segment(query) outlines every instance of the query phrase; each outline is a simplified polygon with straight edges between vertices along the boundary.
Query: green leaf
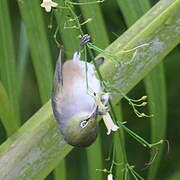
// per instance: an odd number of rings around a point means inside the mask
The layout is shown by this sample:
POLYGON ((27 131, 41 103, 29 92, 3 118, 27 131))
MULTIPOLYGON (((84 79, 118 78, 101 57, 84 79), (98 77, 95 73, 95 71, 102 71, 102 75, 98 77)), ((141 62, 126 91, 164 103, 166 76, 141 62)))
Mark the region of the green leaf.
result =
POLYGON ((0 83, 0 118, 6 130, 8 136, 12 135, 18 128, 19 127, 19 123, 18 125, 16 120, 15 122, 15 117, 16 117, 13 107, 6 92, 6 91, 1 82, 0 83))
POLYGON ((0 148, 0 161, 4 163, 0 163, 0 168, 4 172, 0 174, 2 179, 12 179, 15 177, 18 179, 44 179, 57 165, 70 151, 73 148, 65 142, 62 137, 55 121, 53 117, 50 100, 31 118, 22 126, 15 135, 10 137, 0 148), (8 154, 1 156, 5 150, 8 154), (7 151, 8 146, 11 146, 11 150, 7 151), (12 168, 15 169, 10 172, 8 171, 12 168), (5 163, 8 167, 6 169, 5 163))
MULTIPOLYGON (((108 55, 106 63, 100 67, 104 79, 111 79, 110 83, 117 87, 122 87, 121 90, 122 92, 127 93, 127 89, 131 89, 132 87, 155 67, 179 42, 179 31, 177 30, 179 25, 178 17, 179 7, 179 1, 171 0, 163 0, 156 5, 141 18, 130 28, 121 36, 109 46, 106 50, 115 56, 118 56, 115 61, 111 60, 108 55), (131 63, 134 52, 128 53, 123 51, 132 49, 143 44, 146 42, 147 46, 141 47, 136 54, 135 60, 131 63), (116 60, 122 63, 121 67, 117 65, 116 60), (126 81, 128 76, 128 84, 126 81), (120 41, 119 45, 116 44, 120 41), (140 64, 143 63, 143 66, 140 64), (171 41, 168 40, 171 39, 171 41)), ((116 103, 119 98, 113 97, 116 103)), ((104 56, 103 54, 98 56, 104 56)))
MULTIPOLYGON (((68 23, 69 17, 71 14, 68 8, 61 8, 63 9, 58 9, 55 13, 57 23, 59 30, 60 35, 62 40, 62 43, 65 48, 66 51, 66 55, 68 59, 72 59, 74 52, 78 50, 79 46, 79 39, 80 31, 78 29, 74 28, 65 28, 67 26, 68 27, 72 25, 68 25, 68 23), (66 26, 65 25, 66 24, 67 24, 66 26), (70 42, 72 43, 69 43, 70 42)), ((58 2, 60 6, 64 6, 64 4, 62 0, 58 0, 57 2, 58 2)), ((75 18, 71 16, 70 18, 72 19, 75 18)), ((75 20, 74 22, 73 20, 73 26, 74 24, 75 20)))
POLYGON ((150 5, 149 0, 137 0, 135 4, 133 0, 117 0, 117 1, 125 19, 126 23, 128 27, 135 23, 136 19, 137 20, 149 10, 151 6, 150 5))
MULTIPOLYGON (((88 5, 81 5, 80 8, 83 14, 84 20, 85 21, 89 20, 87 19, 91 19, 90 21, 86 23, 87 29, 88 29, 88 33, 91 35, 91 39, 93 43, 97 46, 101 48, 104 48, 108 46, 109 42, 108 36, 104 21, 100 6, 98 5, 100 4, 95 4, 91 5, 87 4, 88 5)), ((92 1, 90 0, 81 0, 78 2, 82 2, 87 3, 92 1)))
POLYGON ((20 97, 22 86, 22 84, 24 79, 25 71, 27 66, 28 54, 29 51, 28 46, 28 41, 26 33, 24 24, 22 22, 21 24, 20 33, 20 37, 18 55, 17 69, 18 75, 18 81, 19 85, 18 90, 18 94, 20 97))
POLYGON ((1 2, 0 0, 0 13, 1 11, 0 20, 0 40, 1 44, 0 53, 1 57, 0 58, 0 75, 1 81, 8 95, 10 101, 14 110, 14 120, 17 125, 16 127, 21 125, 20 124, 20 119, 19 108, 18 95, 17 76, 16 67, 16 63, 15 50, 13 42, 13 37, 11 25, 9 12, 8 5, 6 0, 2 0, 1 2))
MULTIPOLYGON (((124 132, 122 128, 121 128, 119 132, 120 133, 116 132, 114 136, 115 150, 115 156, 116 156, 115 160, 117 165, 115 166, 116 168, 115 167, 116 171, 116 173, 115 175, 116 179, 125 179, 125 173, 124 168, 125 170, 125 165, 128 163, 127 160, 125 145, 125 143, 124 132)), ((117 121, 122 122, 123 122, 121 107, 118 103, 115 107, 115 110, 117 121)))
POLYGON ((94 144, 87 148, 86 148, 88 164, 89 179, 93 180, 94 179, 101 180, 103 176, 104 175, 100 172, 96 171, 96 169, 99 169, 103 168, 102 160, 102 156, 101 141, 102 138, 100 137, 100 133, 98 137, 95 142, 96 143, 92 143, 94 144))
MULTIPOLYGON (((153 116, 151 119, 151 137, 152 143, 159 141, 160 139, 164 139, 165 141, 166 127, 166 119, 167 121, 166 112, 166 97, 165 84, 164 73, 163 64, 160 65, 162 66, 158 66, 158 68, 153 69, 153 71, 146 78, 146 79, 145 83, 147 92, 149 99, 149 103, 150 111, 153 116)), ((148 179, 151 180, 151 179, 155 179, 163 152, 163 146, 161 146, 158 151, 158 153, 152 164, 149 169, 148 175, 148 179)), ((154 155, 153 153, 152 157, 152 159, 154 155)))
POLYGON ((60 180, 58 179, 62 180, 66 180, 67 176, 66 171, 66 164, 65 159, 63 160, 61 160, 57 167, 54 169, 54 179, 56 180, 60 180))

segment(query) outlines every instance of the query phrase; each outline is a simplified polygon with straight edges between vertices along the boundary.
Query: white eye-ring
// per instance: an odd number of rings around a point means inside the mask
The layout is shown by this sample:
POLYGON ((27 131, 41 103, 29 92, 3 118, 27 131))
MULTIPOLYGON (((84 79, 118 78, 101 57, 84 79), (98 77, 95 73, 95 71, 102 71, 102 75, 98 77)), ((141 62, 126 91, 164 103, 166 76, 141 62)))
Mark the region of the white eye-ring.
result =
POLYGON ((85 128, 87 126, 88 122, 87 120, 84 120, 80 122, 80 126, 81 128, 85 128))

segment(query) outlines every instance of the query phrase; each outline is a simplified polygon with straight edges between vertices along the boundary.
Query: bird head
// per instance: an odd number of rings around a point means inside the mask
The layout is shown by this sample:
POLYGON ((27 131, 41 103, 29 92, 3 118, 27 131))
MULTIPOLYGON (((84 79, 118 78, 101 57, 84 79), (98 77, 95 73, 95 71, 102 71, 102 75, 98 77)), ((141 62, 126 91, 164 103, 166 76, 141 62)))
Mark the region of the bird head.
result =
POLYGON ((84 112, 82 112, 80 113, 75 115, 67 121, 67 122, 64 128, 64 137, 67 142, 72 145, 78 147, 86 147, 92 144, 95 140, 97 136, 98 128, 98 123, 96 119, 96 115, 93 115, 89 116, 89 114, 84 112))

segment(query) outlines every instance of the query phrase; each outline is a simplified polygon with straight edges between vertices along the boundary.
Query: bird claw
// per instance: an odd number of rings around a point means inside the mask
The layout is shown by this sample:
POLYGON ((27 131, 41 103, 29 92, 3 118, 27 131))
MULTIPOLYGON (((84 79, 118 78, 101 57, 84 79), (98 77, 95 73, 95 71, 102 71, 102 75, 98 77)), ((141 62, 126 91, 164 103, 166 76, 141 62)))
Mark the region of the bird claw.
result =
POLYGON ((84 34, 86 35, 83 35, 81 39, 80 44, 82 46, 86 45, 90 40, 91 36, 88 34, 84 34))

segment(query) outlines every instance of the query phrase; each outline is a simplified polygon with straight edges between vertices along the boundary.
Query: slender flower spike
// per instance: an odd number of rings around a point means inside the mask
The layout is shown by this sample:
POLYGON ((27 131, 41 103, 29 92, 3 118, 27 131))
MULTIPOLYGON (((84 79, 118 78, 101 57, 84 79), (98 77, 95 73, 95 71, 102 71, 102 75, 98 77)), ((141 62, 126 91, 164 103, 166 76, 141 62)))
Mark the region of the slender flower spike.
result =
POLYGON ((113 180, 113 175, 111 174, 109 174, 107 178, 107 180, 113 180))
MULTIPOLYGON (((107 130, 107 134, 108 136, 111 132, 112 131, 116 131, 120 128, 115 124, 114 123, 109 113, 107 112, 106 114, 102 116, 105 124, 108 131, 107 130)), ((110 173, 109 175, 111 175, 110 173)))
POLYGON ((50 12, 52 7, 57 7, 58 5, 59 4, 54 2, 51 0, 43 0, 42 4, 41 2, 41 7, 45 8, 46 12, 50 12))

